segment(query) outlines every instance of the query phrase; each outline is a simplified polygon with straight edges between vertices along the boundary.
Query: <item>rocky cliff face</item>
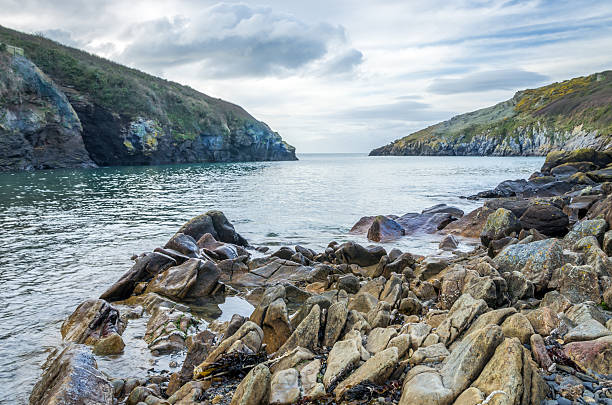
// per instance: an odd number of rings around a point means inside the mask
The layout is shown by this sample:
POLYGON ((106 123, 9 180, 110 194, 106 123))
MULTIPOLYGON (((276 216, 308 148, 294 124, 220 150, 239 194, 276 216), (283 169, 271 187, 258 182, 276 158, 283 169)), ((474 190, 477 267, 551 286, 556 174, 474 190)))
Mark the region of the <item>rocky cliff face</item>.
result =
POLYGON ((508 156, 542 156, 553 150, 573 150, 583 148, 590 148, 604 150, 612 147, 612 70, 584 77, 577 78, 536 89, 519 92, 511 99, 491 107, 460 115, 407 136, 370 152, 370 156, 399 155, 485 155, 508 156))
POLYGON ((280 135, 236 105, 198 92, 190 88, 149 75, 43 38, 14 31, 0 26, 0 42, 22 47, 26 57, 11 55, 0 50, 0 132, 0 171, 15 170, 94 166, 243 161, 296 160, 295 148, 283 141, 280 135))
POLYGON ((0 171, 17 170, 86 167, 95 167, 94 162, 90 159, 81 136, 82 127, 78 117, 68 100, 55 84, 31 62, 22 56, 14 57, 0 53, 0 171))

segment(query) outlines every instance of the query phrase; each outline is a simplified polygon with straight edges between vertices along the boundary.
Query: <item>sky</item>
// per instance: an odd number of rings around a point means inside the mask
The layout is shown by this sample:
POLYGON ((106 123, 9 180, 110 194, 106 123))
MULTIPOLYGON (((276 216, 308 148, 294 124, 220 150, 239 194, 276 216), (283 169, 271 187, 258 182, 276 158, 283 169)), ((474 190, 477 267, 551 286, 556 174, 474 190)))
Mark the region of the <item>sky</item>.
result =
POLYGON ((266 0, 252 1, 176 0, 154 1, 96 0, 0 0, 0 24, 20 31, 41 33, 54 40, 192 87, 204 93, 239 104, 258 119, 264 121, 300 152, 365 152, 457 114, 483 108, 512 97, 514 92, 612 68, 612 1, 518 0, 467 1, 357 0, 266 0))

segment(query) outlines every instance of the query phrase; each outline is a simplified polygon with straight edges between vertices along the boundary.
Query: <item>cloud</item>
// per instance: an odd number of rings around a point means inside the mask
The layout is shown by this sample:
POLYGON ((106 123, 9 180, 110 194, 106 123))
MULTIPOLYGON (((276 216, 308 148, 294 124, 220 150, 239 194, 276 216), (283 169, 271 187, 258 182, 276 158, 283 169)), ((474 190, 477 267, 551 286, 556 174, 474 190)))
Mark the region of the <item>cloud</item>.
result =
POLYGON ((343 27, 326 23, 306 23, 288 14, 274 12, 270 7, 253 7, 243 4, 232 4, 220 3, 189 17, 179 16, 171 18, 166 17, 140 23, 127 30, 125 37, 131 40, 118 59, 136 65, 160 69, 195 63, 200 64, 204 73, 208 76, 220 77, 280 75, 297 71, 314 62, 328 61, 328 71, 340 73, 349 71, 362 62, 362 53, 350 47, 343 27))
POLYGON ((339 117, 352 119, 360 121, 366 120, 393 121, 421 122, 448 118, 452 113, 447 112, 434 109, 432 106, 426 103, 409 99, 404 99, 399 101, 391 103, 357 107, 337 113, 339 117))
POLYGON ((71 32, 61 29, 47 29, 49 30, 39 31, 40 35, 41 34, 45 37, 53 40, 65 45, 73 47, 81 48, 86 47, 87 41, 80 40, 74 38, 71 32))
POLYGON ((548 80, 547 76, 534 72, 527 71, 519 69, 505 69, 501 70, 492 70, 479 72, 466 75, 460 78, 446 78, 434 79, 427 89, 431 93, 446 95, 461 93, 476 92, 481 92, 493 90, 518 90, 527 87, 540 84, 548 80))

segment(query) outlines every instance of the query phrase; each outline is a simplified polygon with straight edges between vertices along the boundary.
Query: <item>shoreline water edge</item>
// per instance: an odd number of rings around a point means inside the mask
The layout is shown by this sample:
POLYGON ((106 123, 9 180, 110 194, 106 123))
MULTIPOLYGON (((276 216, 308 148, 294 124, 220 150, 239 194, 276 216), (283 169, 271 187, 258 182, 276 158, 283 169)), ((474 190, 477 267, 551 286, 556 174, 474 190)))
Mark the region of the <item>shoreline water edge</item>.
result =
POLYGON ((250 246, 221 211, 209 211, 186 222, 164 246, 134 257, 134 265, 99 297, 83 301, 61 326, 62 344, 51 354, 30 396, 30 404, 125 404, 130 405, 201 404, 380 403, 457 405, 612 403, 612 150, 581 149, 570 152, 550 152, 542 168, 527 180, 510 180, 468 198, 485 201, 470 214, 444 203, 400 216, 386 215, 362 217, 350 231, 373 242, 385 242, 427 234, 440 234, 439 252, 425 257, 377 245, 331 242, 322 253, 300 246, 271 249, 250 246), (164 359, 143 377, 113 373, 113 361, 128 354, 133 345, 145 346, 154 358, 164 359), (216 320, 210 320, 230 298, 244 303, 245 307, 216 320))

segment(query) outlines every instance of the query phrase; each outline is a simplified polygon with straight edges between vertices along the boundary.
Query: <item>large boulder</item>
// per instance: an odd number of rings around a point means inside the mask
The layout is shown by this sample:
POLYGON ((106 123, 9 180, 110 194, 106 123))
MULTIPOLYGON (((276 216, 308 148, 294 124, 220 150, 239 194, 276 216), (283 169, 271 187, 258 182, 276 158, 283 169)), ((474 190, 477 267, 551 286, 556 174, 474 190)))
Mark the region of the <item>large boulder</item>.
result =
POLYGON ((547 154, 545 162, 540 171, 545 174, 550 173, 553 168, 569 163, 584 162, 588 162, 598 167, 605 167, 612 162, 612 155, 608 153, 587 148, 582 148, 571 151, 554 151, 547 154))
POLYGON ((534 229, 548 236, 563 236, 567 232, 567 228, 569 224, 569 220, 568 216, 561 208, 549 203, 535 203, 537 204, 530 205, 520 218, 521 226, 526 229, 534 229))
POLYGON ((410 235, 422 233, 430 234, 445 228, 449 224, 458 219, 454 214, 447 212, 425 212, 421 213, 407 213, 395 220, 403 227, 406 235, 410 235))
POLYGON ((476 300, 470 294, 462 294, 455 302, 448 313, 446 317, 437 328, 436 332, 439 336, 442 343, 449 345, 465 330, 470 326, 471 322, 488 309, 486 302, 481 299, 476 300))
POLYGON ((378 263, 382 256, 386 255, 386 251, 381 246, 371 246, 365 247, 353 242, 345 242, 336 249, 335 254, 341 263, 352 264, 356 264, 362 267, 367 267, 378 263))
POLYGON ((517 218, 512 212, 504 208, 499 208, 493 213, 489 215, 480 235, 481 242, 485 246, 489 246, 490 242, 501 239, 514 233, 518 234, 522 228, 520 221, 517 218))
POLYGON ((318 347, 318 341, 320 324, 321 310, 319 305, 314 305, 309 313, 293 332, 281 347, 277 350, 277 356, 288 352, 298 347, 301 347, 309 349, 314 349, 318 347))
POLYGON ((358 365, 361 358, 361 354, 358 345, 354 339, 347 339, 335 343, 328 356, 326 370, 323 379, 323 383, 326 388, 328 388, 349 371, 358 365))
POLYGON ((251 370, 237 387, 232 398, 230 405, 254 405, 265 404, 269 402, 270 390, 271 374, 267 366, 260 363, 251 370))
POLYGON ((291 404, 296 402, 300 397, 299 372, 293 368, 279 371, 273 374, 270 384, 270 404, 291 404))
POLYGON ((457 220, 452 222, 443 229, 444 233, 452 234, 470 238, 479 238, 483 228, 490 214, 495 211, 487 207, 480 207, 457 220))
POLYGON ((608 227, 607 222, 603 219, 594 219, 590 220, 583 220, 576 223, 565 237, 563 241, 569 248, 581 239, 590 236, 595 237, 601 245, 603 241, 603 237, 608 227))
POLYGON ((608 223, 608 227, 612 229, 612 193, 605 198, 599 201, 592 206, 587 213, 587 217, 590 219, 602 218, 608 223))
POLYGON ((223 212, 216 210, 211 210, 204 214, 195 217, 186 223, 179 229, 178 233, 182 233, 190 236, 196 241, 200 239, 204 234, 209 233, 217 240, 223 242, 230 243, 242 246, 248 246, 248 242, 240 235, 236 232, 234 227, 225 216, 223 212))
POLYGON ((586 301, 600 302, 601 298, 597 272, 592 267, 587 265, 581 266, 574 266, 570 264, 566 264, 561 269, 562 274, 559 283, 559 292, 569 299, 573 303, 580 303, 586 301))
POLYGON ((188 341, 188 348, 186 356, 181 369, 171 375, 166 392, 168 395, 172 395, 193 378, 193 371, 195 367, 205 360, 215 344, 216 338, 215 334, 208 330, 205 330, 191 337, 188 341))
POLYGON ((67 347, 49 363, 41 378, 34 387, 29 399, 30 405, 110 405, 114 404, 113 386, 97 368, 97 363, 88 347, 81 345, 72 344, 67 347))
POLYGON ((186 299, 204 298, 210 295, 217 287, 220 276, 220 272, 214 262, 193 258, 178 266, 171 267, 159 274, 151 281, 147 287, 146 292, 154 292, 175 300, 180 301, 186 299))
POLYGON ((554 270, 563 264, 563 250, 560 243, 554 239, 547 239, 524 244, 516 244, 507 246, 493 259, 493 263, 500 273, 517 271, 523 273, 527 279, 533 283, 537 289, 542 289, 546 288, 554 270))
POLYGON ((406 233, 400 224, 392 219, 385 216, 379 215, 373 221, 367 232, 367 238, 372 241, 377 242, 386 242, 398 239, 406 233))
POLYGON ((189 334, 195 334, 195 328, 197 321, 189 314, 181 311, 176 308, 170 308, 163 306, 157 306, 152 310, 152 314, 147 323, 144 339, 152 353, 157 354, 165 354, 179 352, 186 348, 186 340, 189 334))
POLYGON ((564 348, 565 354, 584 371, 589 372, 594 372, 605 375, 612 374, 612 336, 606 336, 591 341, 575 342, 566 344, 564 348))
POLYGON ((516 338, 508 338, 499 345, 491 359, 482 371, 479 377, 472 385, 487 395, 497 391, 503 391, 491 402, 495 404, 512 404, 521 405, 540 404, 547 396, 549 389, 545 382, 539 374, 530 352, 522 346, 521 342, 516 338))
POLYGON ((117 354, 122 352, 125 345, 120 335, 121 335, 125 326, 120 319, 118 310, 104 300, 98 299, 90 299, 80 304, 70 317, 62 324, 61 330, 62 338, 67 341, 78 343, 86 344, 94 347, 94 353, 102 355, 113 354, 117 354))
POLYGON ((292 331, 285 302, 283 298, 278 298, 270 304, 267 309, 262 323, 262 327, 264 334, 264 341, 268 353, 273 353, 283 345, 291 335, 292 331))
POLYGON ((143 281, 148 281, 168 268, 176 265, 177 263, 175 259, 164 254, 156 252, 152 252, 139 256, 130 270, 123 275, 120 279, 103 293, 100 298, 110 302, 117 301, 129 298, 132 294, 137 283, 143 281))

